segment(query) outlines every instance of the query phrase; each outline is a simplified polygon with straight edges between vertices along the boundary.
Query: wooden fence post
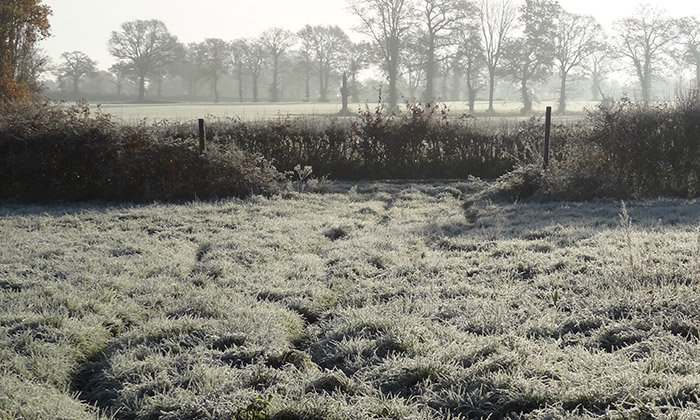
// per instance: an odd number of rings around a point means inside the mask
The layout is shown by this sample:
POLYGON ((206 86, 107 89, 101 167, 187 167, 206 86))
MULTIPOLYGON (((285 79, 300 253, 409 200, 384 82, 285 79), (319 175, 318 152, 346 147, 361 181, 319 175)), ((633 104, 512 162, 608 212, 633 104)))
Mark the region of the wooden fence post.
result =
POLYGON ((204 119, 200 119, 198 120, 199 124, 199 150, 200 154, 204 153, 206 150, 206 145, 205 141, 206 135, 205 121, 204 119))
POLYGON ((547 106, 546 109, 545 132, 544 149, 544 169, 547 169, 549 161, 550 139, 551 118, 552 106, 547 106))

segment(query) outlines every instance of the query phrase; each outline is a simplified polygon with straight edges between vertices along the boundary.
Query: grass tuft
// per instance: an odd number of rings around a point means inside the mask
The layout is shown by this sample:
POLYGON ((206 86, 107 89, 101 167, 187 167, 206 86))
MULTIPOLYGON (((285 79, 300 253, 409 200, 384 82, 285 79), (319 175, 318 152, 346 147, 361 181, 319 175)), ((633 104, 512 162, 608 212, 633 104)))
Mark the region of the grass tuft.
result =
POLYGON ((292 200, 278 196, 193 203, 119 206, 76 204, 45 206, 5 203, 0 206, 0 228, 6 245, 0 249, 0 410, 8 418, 124 419, 135 418, 405 418, 604 419, 647 416, 692 419, 700 413, 697 280, 699 202, 679 199, 591 201, 514 200, 489 196, 491 183, 474 180, 453 182, 336 182, 327 194, 295 194, 292 200), (349 234, 333 241, 325 234, 336 227, 349 234))

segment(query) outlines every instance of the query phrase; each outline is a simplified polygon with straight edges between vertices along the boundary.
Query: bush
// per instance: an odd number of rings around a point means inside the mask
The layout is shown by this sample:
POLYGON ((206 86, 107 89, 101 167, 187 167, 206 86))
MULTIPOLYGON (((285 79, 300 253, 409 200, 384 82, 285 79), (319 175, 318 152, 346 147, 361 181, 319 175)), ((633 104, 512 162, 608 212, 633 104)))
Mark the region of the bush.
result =
POLYGON ((700 108, 696 99, 679 102, 675 105, 663 104, 651 107, 634 104, 626 98, 607 107, 601 107, 590 113, 584 123, 584 129, 579 131, 579 136, 569 140, 558 161, 554 163, 550 171, 549 190, 556 195, 584 199, 596 196, 624 196, 633 195, 697 197, 700 191, 700 108))
MULTIPOLYGON (((272 121, 244 122, 239 119, 209 119, 207 132, 208 150, 204 155, 197 152, 197 122, 120 125, 98 110, 94 116, 84 102, 72 107, 47 104, 17 104, 0 109, 0 197, 28 200, 124 200, 131 201, 207 199, 232 196, 243 197, 253 193, 272 194, 278 191, 285 174, 298 174, 295 168, 313 167, 314 174, 344 179, 501 177, 495 186, 499 196, 522 199, 538 193, 565 199, 586 199, 597 196, 658 195, 697 197, 700 193, 700 106, 695 96, 674 106, 641 107, 626 100, 592 111, 580 124, 552 125, 550 170, 541 172, 544 124, 539 118, 496 129, 484 127, 468 115, 453 117, 444 105, 408 103, 405 112, 385 114, 380 105, 374 110, 367 108, 352 119, 294 119, 280 117, 272 121)), ((308 182, 298 179, 298 190, 302 191, 308 182)))
POLYGON ((199 155, 195 131, 187 137, 172 137, 158 127, 144 124, 132 127, 117 124, 106 114, 98 112, 94 116, 85 102, 69 107, 46 104, 9 104, 0 113, 0 197, 34 201, 81 200, 134 201, 208 199, 233 196, 244 197, 252 193, 271 194, 277 191, 280 175, 275 168, 259 156, 241 151, 235 147, 213 144, 205 154, 199 155))
POLYGON ((616 182, 645 194, 675 195, 693 197, 700 191, 698 173, 700 166, 700 109, 697 100, 681 102, 673 106, 665 104, 652 107, 644 107, 625 100, 608 109, 601 109, 589 117, 594 129, 591 141, 600 150, 603 169, 609 172, 616 182))
POLYGON ((244 122, 235 119, 224 121, 216 120, 208 125, 207 135, 211 141, 234 145, 243 150, 265 156, 281 171, 292 171, 297 164, 312 166, 315 173, 341 179, 430 178, 462 178, 469 174, 492 179, 512 169, 516 157, 524 153, 523 146, 525 132, 514 130, 487 131, 466 115, 456 117, 450 116, 447 107, 428 104, 408 103, 406 112, 385 115, 379 105, 375 110, 366 109, 353 118, 324 120, 309 118, 290 118, 280 117, 272 121, 244 122))

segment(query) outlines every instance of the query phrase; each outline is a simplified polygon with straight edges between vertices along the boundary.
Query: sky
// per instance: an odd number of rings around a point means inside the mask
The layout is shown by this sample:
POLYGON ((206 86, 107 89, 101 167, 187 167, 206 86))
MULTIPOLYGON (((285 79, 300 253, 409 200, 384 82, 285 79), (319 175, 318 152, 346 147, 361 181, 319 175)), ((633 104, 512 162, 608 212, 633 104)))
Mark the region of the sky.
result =
MULTIPOLYGON (((107 43, 112 31, 118 31, 122 22, 140 19, 158 19, 164 22, 171 33, 184 43, 200 42, 207 38, 220 38, 228 41, 243 37, 255 37, 268 27, 277 26, 295 31, 307 24, 334 24, 340 26, 354 39, 360 37, 353 30, 359 21, 347 11, 347 0, 121 0, 42 0, 54 10, 50 21, 52 28, 52 36, 40 44, 55 63, 59 63, 62 52, 82 51, 98 62, 98 68, 106 69, 116 61, 108 54, 107 43)), ((633 15, 640 4, 648 4, 665 9, 671 17, 700 16, 700 1, 686 0, 645 1, 641 0, 559 0, 564 9, 571 12, 592 15, 608 29, 614 20, 633 15)))

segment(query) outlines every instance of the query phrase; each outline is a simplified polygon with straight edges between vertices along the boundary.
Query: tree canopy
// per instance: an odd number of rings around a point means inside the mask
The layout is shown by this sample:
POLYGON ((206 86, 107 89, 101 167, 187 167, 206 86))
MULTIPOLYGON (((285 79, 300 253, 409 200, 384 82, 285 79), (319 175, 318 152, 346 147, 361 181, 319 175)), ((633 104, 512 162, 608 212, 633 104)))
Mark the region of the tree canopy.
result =
POLYGON ((138 20, 122 23, 120 32, 113 31, 108 44, 110 54, 128 65, 135 74, 138 80, 139 94, 139 101, 143 102, 145 94, 145 82, 147 77, 153 75, 154 72, 175 61, 185 49, 179 43, 176 37, 170 34, 165 24, 158 20, 138 20))
POLYGON ((71 85, 74 93, 78 93, 80 80, 85 76, 93 75, 97 73, 97 62, 93 60, 86 54, 80 51, 75 51, 71 52, 66 52, 62 54, 63 61, 56 70, 59 82, 59 84, 64 85, 69 82, 71 85))
POLYGON ((0 4, 0 100, 6 102, 26 98, 32 93, 38 92, 39 86, 36 80, 32 80, 36 74, 31 67, 36 65, 35 56, 36 43, 50 35, 50 25, 48 19, 52 12, 48 6, 41 4, 41 0, 3 0, 0 4))

